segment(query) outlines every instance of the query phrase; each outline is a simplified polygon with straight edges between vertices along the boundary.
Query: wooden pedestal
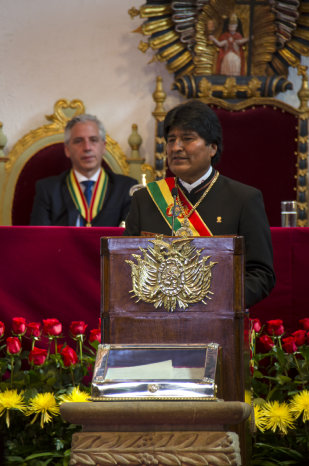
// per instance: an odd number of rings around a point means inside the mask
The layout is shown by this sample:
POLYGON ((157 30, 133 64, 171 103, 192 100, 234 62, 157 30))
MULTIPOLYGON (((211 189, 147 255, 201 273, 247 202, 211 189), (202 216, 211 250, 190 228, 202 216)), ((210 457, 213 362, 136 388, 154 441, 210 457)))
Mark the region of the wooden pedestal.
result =
POLYGON ((229 431, 229 426, 242 424, 251 414, 251 408, 248 404, 241 402, 231 402, 215 401, 211 402, 195 401, 117 401, 114 402, 65 403, 61 405, 61 415, 68 422, 82 425, 84 431, 73 435, 71 453, 70 465, 127 465, 150 465, 171 466, 192 465, 196 466, 209 464, 238 466, 242 464, 239 445, 239 439, 237 433, 229 431))

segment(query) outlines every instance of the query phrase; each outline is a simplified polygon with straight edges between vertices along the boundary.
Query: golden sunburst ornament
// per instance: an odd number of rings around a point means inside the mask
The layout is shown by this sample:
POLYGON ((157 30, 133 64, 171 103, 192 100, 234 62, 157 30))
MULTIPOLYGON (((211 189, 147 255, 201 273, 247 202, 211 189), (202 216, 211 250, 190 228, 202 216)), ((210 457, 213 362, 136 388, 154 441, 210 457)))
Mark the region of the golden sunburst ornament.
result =
POLYGON ((172 312, 177 308, 185 310, 191 304, 202 302, 206 304, 205 298, 210 299, 212 294, 210 289, 212 274, 212 267, 217 263, 209 261, 210 256, 201 256, 203 249, 198 250, 191 244, 194 239, 176 239, 170 243, 163 240, 163 236, 157 236, 155 240, 150 240, 151 245, 146 249, 140 248, 144 256, 133 254, 131 255, 137 261, 125 260, 131 267, 132 284, 133 288, 130 292, 137 298, 137 302, 142 301, 153 304, 157 308, 163 307, 165 309, 172 312))

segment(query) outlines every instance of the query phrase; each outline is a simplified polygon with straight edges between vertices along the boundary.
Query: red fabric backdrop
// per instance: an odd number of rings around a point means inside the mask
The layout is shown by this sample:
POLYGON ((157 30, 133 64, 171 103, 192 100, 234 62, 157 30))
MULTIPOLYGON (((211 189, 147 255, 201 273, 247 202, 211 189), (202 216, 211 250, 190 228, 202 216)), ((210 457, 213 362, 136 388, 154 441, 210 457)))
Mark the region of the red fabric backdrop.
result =
MULTIPOLYGON (((0 227, 0 320, 9 326, 12 317, 24 317, 29 321, 40 321, 47 318, 58 318, 67 330, 71 320, 84 320, 89 324, 89 329, 97 327, 100 313, 100 238, 104 236, 121 236, 124 229, 116 228, 37 227, 20 227, 0 227)), ((294 330, 299 319, 309 316, 308 270, 309 266, 309 228, 271 228, 274 251, 274 261, 277 278, 276 286, 269 297, 251 309, 251 317, 258 317, 264 322, 269 319, 282 318, 287 326, 294 330)), ((115 282, 115 286, 121 286, 120 283, 115 282)))

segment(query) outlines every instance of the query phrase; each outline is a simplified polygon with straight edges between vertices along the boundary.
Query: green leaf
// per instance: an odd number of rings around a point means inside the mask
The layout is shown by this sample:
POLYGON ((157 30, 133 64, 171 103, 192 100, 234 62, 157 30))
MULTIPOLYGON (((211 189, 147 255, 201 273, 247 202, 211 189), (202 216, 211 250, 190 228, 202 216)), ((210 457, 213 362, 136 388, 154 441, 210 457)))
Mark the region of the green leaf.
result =
POLYGON ((25 458, 25 461, 31 461, 32 459, 45 458, 51 457, 52 458, 59 458, 63 456, 63 455, 58 453, 52 452, 42 452, 40 453, 35 453, 30 455, 25 458))
POLYGON ((264 376, 264 375, 261 371, 257 370, 255 370, 253 376, 255 378, 263 378, 264 376))
POLYGON ((292 379, 290 377, 280 374, 278 374, 276 378, 276 380, 277 380, 279 384, 283 385, 287 383, 291 382, 292 379))

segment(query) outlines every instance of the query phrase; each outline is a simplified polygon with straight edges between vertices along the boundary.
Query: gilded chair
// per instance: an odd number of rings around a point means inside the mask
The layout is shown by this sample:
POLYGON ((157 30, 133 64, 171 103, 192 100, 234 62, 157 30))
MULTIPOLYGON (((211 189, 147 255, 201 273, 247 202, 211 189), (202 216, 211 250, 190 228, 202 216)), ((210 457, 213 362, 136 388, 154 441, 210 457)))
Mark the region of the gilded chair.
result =
MULTIPOLYGON (((82 101, 77 99, 72 101, 61 99, 54 104, 54 113, 46 117, 48 123, 31 131, 19 139, 7 156, 0 157, 0 225, 29 225, 31 212, 35 191, 35 184, 38 179, 58 174, 70 167, 70 162, 64 153, 64 129, 68 120, 75 116, 85 112, 85 107, 82 101)), ((127 158, 118 143, 107 134, 106 139, 106 150, 103 156, 102 165, 117 173, 138 177, 138 171, 144 170, 151 179, 151 167, 144 163, 143 159, 139 158, 138 150, 142 140, 136 134, 137 129, 136 125, 132 125, 133 132, 131 136, 132 143, 130 143, 132 150, 131 159, 127 158), (138 165, 138 170, 132 171, 133 166, 138 165)))
MULTIPOLYGON (((269 97, 252 97, 242 101, 229 101, 213 96, 210 88, 201 80, 195 96, 210 105, 217 114, 221 122, 223 130, 223 150, 221 159, 216 168, 223 174, 244 183, 254 186, 262 191, 266 210, 271 226, 281 226, 280 202, 287 200, 297 200, 298 209, 297 226, 308 226, 308 186, 307 182, 308 162, 308 131, 309 109, 307 104, 309 96, 307 76, 305 70, 301 69, 303 80, 302 87, 298 94, 300 101, 300 108, 295 108, 275 98, 269 97)), ((166 113, 163 107, 165 96, 162 85, 162 79, 158 77, 156 89, 153 95, 156 103, 154 114, 156 121, 156 149, 155 153, 157 174, 158 177, 171 174, 165 164, 165 151, 162 126, 164 117, 166 113)), ((188 91, 190 83, 184 79, 178 79, 176 86, 185 86, 188 91)))

